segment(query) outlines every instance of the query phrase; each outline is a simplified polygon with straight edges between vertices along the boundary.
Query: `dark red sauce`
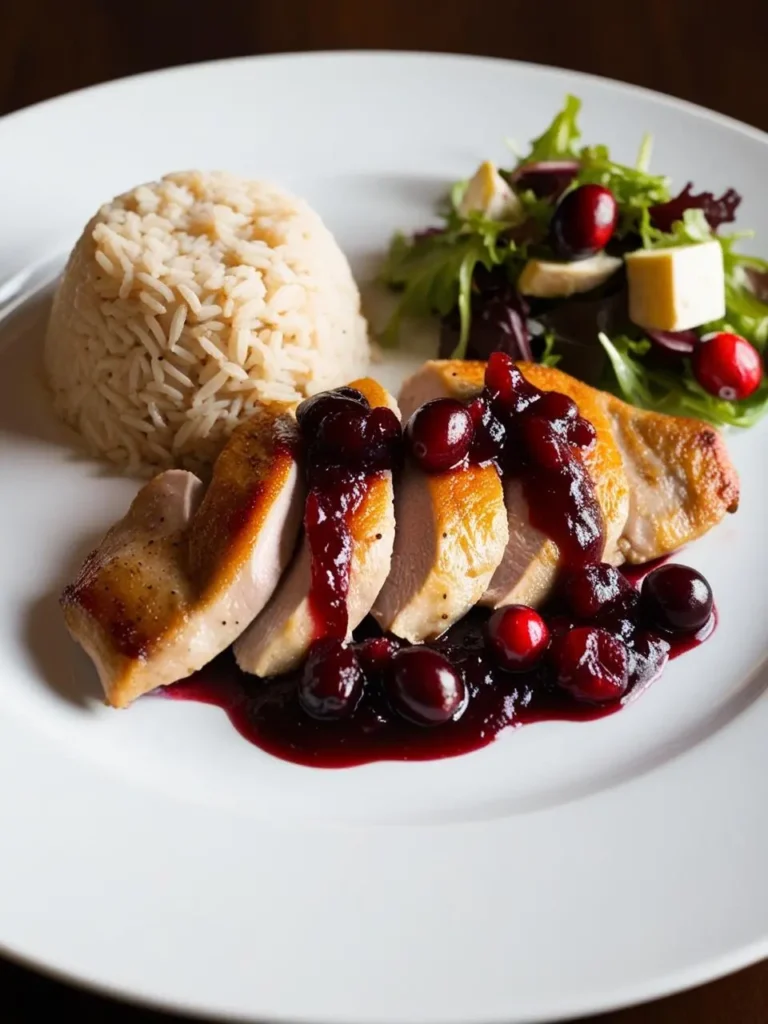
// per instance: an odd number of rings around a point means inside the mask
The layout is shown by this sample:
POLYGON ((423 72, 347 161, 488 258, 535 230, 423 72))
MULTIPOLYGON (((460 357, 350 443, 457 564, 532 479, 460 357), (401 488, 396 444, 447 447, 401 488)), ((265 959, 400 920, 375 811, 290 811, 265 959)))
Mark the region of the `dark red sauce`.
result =
MULTIPOLYGON (((543 611, 545 642, 525 672, 512 672, 493 646, 501 635, 495 617, 490 644, 486 643, 486 625, 490 612, 477 608, 428 646, 441 654, 420 655, 422 662, 445 666, 430 677, 422 665, 406 691, 401 671, 416 655, 396 653, 403 641, 371 641, 382 635, 371 618, 357 631, 351 649, 339 646, 348 629, 347 606, 351 553, 350 518, 363 498, 371 474, 396 465, 401 432, 391 413, 360 406, 358 393, 345 389, 307 401, 297 414, 307 447, 309 493, 305 513, 305 526, 312 557, 311 600, 318 638, 307 667, 280 678, 263 680, 240 672, 229 651, 197 674, 163 691, 170 698, 205 702, 221 707, 244 738, 277 757, 308 766, 336 768, 383 760, 422 760, 453 756, 486 746, 504 730, 543 720, 586 721, 608 716, 636 697, 661 674, 668 660, 704 642, 716 625, 716 612, 696 635, 671 635, 658 627, 683 629, 676 592, 685 594, 692 570, 678 566, 673 571, 680 586, 663 589, 662 577, 670 584, 670 569, 656 575, 640 596, 641 581, 661 562, 622 571, 598 563, 604 547, 604 520, 582 453, 596 440, 594 431, 567 396, 539 391, 523 378, 509 358, 498 353, 489 360, 484 393, 467 406, 473 424, 469 440, 454 437, 453 419, 437 401, 406 434, 408 445, 422 444, 420 465, 438 471, 454 449, 475 462, 494 462, 503 476, 521 480, 533 524, 554 541, 559 549, 561 579, 548 609, 543 611), (406 694, 413 710, 414 684, 439 679, 446 673, 461 708, 449 706, 439 725, 428 725, 431 704, 416 721, 397 704, 406 694), (321 704, 344 678, 328 659, 333 646, 357 681, 350 696, 319 718, 317 689, 307 701, 307 685, 323 687, 321 704), (612 687, 602 688, 609 659, 614 658, 612 687)), ((685 610, 712 608, 709 585, 696 573, 706 603, 684 605, 685 610)), ((443 690, 427 687, 423 692, 443 700, 443 690)))
POLYGON ((352 542, 349 525, 351 517, 359 506, 365 494, 367 479, 366 475, 337 471, 333 480, 327 479, 323 487, 313 487, 308 494, 305 507, 304 526, 311 554, 311 580, 309 600, 314 622, 315 640, 330 637, 341 639, 346 637, 348 626, 347 602, 352 551, 352 542))
MULTIPOLYGON (((610 716, 639 695, 662 673, 666 656, 656 665, 634 665, 630 687, 621 701, 601 706, 581 703, 556 686, 548 676, 546 665, 534 672, 517 675, 497 669, 485 650, 483 629, 488 613, 476 609, 431 646, 447 654, 462 674, 470 694, 466 709, 459 719, 433 728, 412 724, 391 709, 379 678, 371 678, 351 718, 319 722, 302 711, 297 696, 298 674, 265 681, 239 671, 229 651, 190 678, 157 693, 172 699, 196 701, 222 707, 241 736, 270 754, 298 764, 326 768, 343 768, 383 760, 414 761, 458 756, 489 745, 505 729, 551 720, 584 722, 610 716)), ((714 621, 694 637, 668 639, 671 659, 703 643, 714 629, 714 621)), ((367 619, 359 634, 375 634, 377 628, 367 619)))

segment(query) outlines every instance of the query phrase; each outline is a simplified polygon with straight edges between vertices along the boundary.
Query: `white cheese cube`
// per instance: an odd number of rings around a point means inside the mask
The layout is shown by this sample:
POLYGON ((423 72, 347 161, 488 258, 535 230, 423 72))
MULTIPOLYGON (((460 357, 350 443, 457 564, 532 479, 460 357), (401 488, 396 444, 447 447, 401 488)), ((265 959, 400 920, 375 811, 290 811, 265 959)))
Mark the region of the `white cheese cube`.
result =
POLYGON ((521 294, 542 298, 562 298, 578 293, 590 291, 607 281, 622 265, 621 259, 600 252, 586 259, 564 263, 534 259, 530 259, 525 265, 518 281, 518 289, 521 294))
POLYGON ((460 215, 466 217, 472 212, 478 212, 491 219, 515 221, 520 218, 523 212, 520 200, 508 184, 501 176, 493 163, 487 161, 481 164, 469 183, 458 208, 460 215))
POLYGON ((639 250, 626 255, 629 295, 629 316, 634 323, 644 328, 668 331, 684 331, 721 318, 725 315, 725 287, 722 251, 720 244, 715 240, 673 248, 652 250, 639 250))

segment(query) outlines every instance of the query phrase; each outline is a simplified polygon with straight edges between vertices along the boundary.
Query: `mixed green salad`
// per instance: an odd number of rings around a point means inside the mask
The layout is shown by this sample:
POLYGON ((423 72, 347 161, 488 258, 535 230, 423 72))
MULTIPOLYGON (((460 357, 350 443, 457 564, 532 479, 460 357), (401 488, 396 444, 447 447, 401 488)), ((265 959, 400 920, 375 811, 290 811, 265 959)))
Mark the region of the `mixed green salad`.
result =
POLYGON ((560 113, 509 170, 483 163, 473 178, 455 183, 442 209, 440 224, 393 240, 381 277, 398 295, 397 307, 381 338, 383 345, 395 345, 404 317, 439 316, 441 323, 440 356, 483 359, 500 348, 514 357, 554 365, 645 408, 743 427, 753 425, 768 409, 768 387, 761 358, 768 341, 768 260, 738 252, 738 243, 750 232, 728 233, 722 227, 733 222, 741 197, 731 188, 723 196, 694 192, 691 183, 674 196, 667 177, 650 173, 651 137, 643 138, 635 167, 614 162, 605 145, 582 145, 578 121, 581 101, 569 95, 560 113))

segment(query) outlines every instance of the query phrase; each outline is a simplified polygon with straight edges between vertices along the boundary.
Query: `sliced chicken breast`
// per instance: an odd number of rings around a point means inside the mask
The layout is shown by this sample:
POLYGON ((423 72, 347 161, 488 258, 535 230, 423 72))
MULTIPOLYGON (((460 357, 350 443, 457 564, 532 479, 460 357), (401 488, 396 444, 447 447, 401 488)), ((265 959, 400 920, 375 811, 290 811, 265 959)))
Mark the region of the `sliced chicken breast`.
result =
MULTIPOLYGON (((263 677, 282 674, 298 667, 316 636, 316 624, 311 605, 311 550, 305 537, 273 600, 234 645, 237 664, 245 671, 263 677)), ((364 496, 348 522, 352 545, 347 603, 348 637, 369 612, 390 570, 395 531, 394 500, 392 475, 388 470, 369 475, 366 481, 364 496)), ((349 385, 364 394, 372 407, 385 406, 398 413, 397 405, 391 395, 372 378, 364 378, 349 385)))
MULTIPOLYGON (((586 457, 605 519, 606 541, 603 558, 616 564, 626 560, 638 563, 667 554, 707 531, 738 504, 738 480, 720 435, 702 422, 640 410, 605 392, 598 391, 557 370, 534 364, 520 364, 521 371, 537 388, 565 393, 577 402, 582 415, 594 423, 598 441, 586 457)), ((550 592, 557 574, 557 547, 529 523, 527 507, 519 480, 505 484, 510 546, 482 601, 494 607, 511 603, 540 604, 550 592)), ((444 396, 470 398, 482 390, 485 367, 483 362, 431 361, 405 383, 399 400, 406 416, 425 401, 444 396)))
POLYGON ((507 547, 508 531, 501 480, 494 466, 463 467, 440 474, 427 474, 409 463, 398 482, 395 504, 396 531, 392 570, 372 610, 374 616, 383 629, 414 643, 432 639, 442 634, 476 604, 490 583, 507 547))
POLYGON ((214 466, 212 481, 204 497, 202 482, 189 473, 173 469, 156 477, 141 489, 123 520, 116 524, 86 561, 74 583, 66 589, 61 600, 68 627, 96 664, 108 703, 121 708, 145 692, 183 678, 205 665, 234 641, 270 599, 295 547, 303 505, 303 486, 297 463, 299 444, 298 429, 293 418, 278 409, 264 408, 236 430, 214 466))

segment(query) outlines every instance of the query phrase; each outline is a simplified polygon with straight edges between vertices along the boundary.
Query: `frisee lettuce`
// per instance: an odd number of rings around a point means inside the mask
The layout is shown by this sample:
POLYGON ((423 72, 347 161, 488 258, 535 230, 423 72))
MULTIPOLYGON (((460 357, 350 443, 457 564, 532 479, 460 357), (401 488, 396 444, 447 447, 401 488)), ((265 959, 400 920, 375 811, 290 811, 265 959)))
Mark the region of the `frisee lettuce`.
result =
POLYGON ((582 104, 581 99, 569 94, 565 98, 564 108, 556 114, 548 128, 537 138, 532 141, 529 154, 520 161, 521 164, 578 158, 577 143, 581 136, 578 119, 582 104))
POLYGON ((499 237, 508 225, 474 213, 463 219, 452 205, 444 229, 407 238, 401 234, 395 236, 381 274, 382 281, 401 292, 399 302, 380 337, 384 347, 396 344, 403 317, 445 316, 458 307, 460 319, 460 336, 452 358, 465 358, 471 320, 471 295, 473 275, 479 264, 488 271, 504 262, 510 263, 524 258, 512 243, 499 245, 499 237))
MULTIPOLYGON (((638 236, 644 248, 665 248, 717 240, 722 247, 725 273, 726 316, 701 330, 734 330, 755 344, 762 351, 768 350, 768 302, 756 293, 749 275, 763 275, 768 283, 768 260, 738 252, 735 245, 750 233, 719 234, 711 229, 702 209, 689 209, 665 233, 654 226, 650 208, 670 202, 669 178, 649 172, 653 138, 644 135, 634 167, 614 162, 606 145, 580 146, 581 133, 578 121, 582 101, 569 94, 562 108, 514 169, 541 162, 573 160, 580 166, 569 188, 598 183, 611 190, 620 209, 619 236, 638 236)), ((472 280, 478 265, 488 270, 503 266, 513 283, 528 255, 528 245, 512 241, 507 231, 511 224, 488 219, 477 212, 464 217, 458 211, 469 181, 455 182, 443 211, 443 228, 409 237, 395 236, 380 278, 401 293, 399 303, 381 339, 384 344, 394 344, 403 316, 445 316, 458 309, 461 333, 453 357, 465 358, 471 324, 472 280)), ((755 394, 745 401, 727 402, 709 394, 694 380, 689 359, 673 369, 660 369, 645 358, 652 345, 638 327, 632 336, 598 336, 610 366, 603 385, 638 406, 673 414, 700 417, 713 423, 749 427, 768 411, 768 383, 765 379, 755 394)), ((529 224, 535 225, 536 255, 547 255, 546 237, 555 205, 551 198, 539 198, 534 192, 517 190, 529 224)), ((540 362, 553 366, 559 361, 556 336, 548 333, 540 362)))
POLYGON ((700 418, 716 425, 726 425, 744 428, 754 425, 768 412, 768 383, 764 380, 756 392, 746 400, 735 402, 725 401, 706 392, 694 378, 687 360, 683 373, 649 367, 638 358, 648 351, 651 343, 646 339, 633 339, 623 335, 609 339, 602 331, 598 337, 610 363, 612 375, 603 381, 604 388, 617 394, 632 405, 672 415, 700 418))

